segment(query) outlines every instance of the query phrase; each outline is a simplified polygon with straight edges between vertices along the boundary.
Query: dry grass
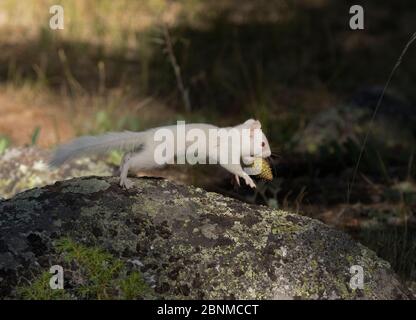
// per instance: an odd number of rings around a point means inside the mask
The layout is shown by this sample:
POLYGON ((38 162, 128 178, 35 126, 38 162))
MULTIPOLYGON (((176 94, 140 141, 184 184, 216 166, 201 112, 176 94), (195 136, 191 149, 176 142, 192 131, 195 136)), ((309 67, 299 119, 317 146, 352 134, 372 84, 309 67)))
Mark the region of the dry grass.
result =
POLYGON ((121 130, 125 129, 138 130, 172 121, 176 117, 175 111, 159 99, 145 94, 148 81, 146 70, 151 52, 148 47, 149 39, 144 34, 145 30, 162 21, 172 26, 186 6, 188 14, 199 1, 190 0, 179 2, 173 2, 165 0, 118 1, 102 0, 97 1, 71 0, 29 0, 25 1, 5 0, 0 2, 0 58, 6 62, 1 71, 3 78, 7 72, 7 81, 0 85, 0 112, 4 115, 0 119, 0 132, 11 140, 12 144, 19 145, 29 144, 33 133, 39 128, 41 133, 37 143, 45 148, 65 141, 77 135, 112 130, 121 130), (116 61, 112 66, 108 67, 109 62, 101 60, 95 65, 93 59, 97 52, 102 56, 117 54, 117 58, 122 60, 139 59, 141 74, 137 76, 138 82, 120 80, 109 88, 106 83, 114 81, 108 73, 109 68, 116 69, 121 62, 116 61), (49 27, 49 7, 60 3, 64 8, 65 29, 53 31, 49 27), (79 73, 83 73, 83 66, 88 73, 85 79, 79 80, 79 73), (137 94, 134 85, 140 87, 141 94, 137 94), (88 51, 84 44, 93 49, 88 51), (79 55, 83 51, 86 57, 79 55))

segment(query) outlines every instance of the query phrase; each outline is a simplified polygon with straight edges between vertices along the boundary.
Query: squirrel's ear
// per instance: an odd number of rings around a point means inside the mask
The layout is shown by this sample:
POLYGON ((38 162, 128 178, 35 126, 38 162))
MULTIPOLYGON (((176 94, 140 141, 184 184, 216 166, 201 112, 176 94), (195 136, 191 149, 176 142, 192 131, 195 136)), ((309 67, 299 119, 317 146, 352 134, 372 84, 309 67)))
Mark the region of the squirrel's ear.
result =
POLYGON ((246 120, 243 124, 248 127, 252 127, 250 126, 257 120, 251 119, 247 119, 249 120, 246 120))
POLYGON ((253 119, 249 119, 244 122, 245 123, 243 124, 251 129, 260 129, 261 127, 261 125, 260 121, 253 119))
POLYGON ((255 130, 259 130, 261 129, 261 125, 260 121, 256 120, 254 120, 249 126, 250 132, 250 136, 253 137, 254 135, 255 130))
POLYGON ((250 129, 254 130, 255 129, 261 129, 261 125, 260 121, 256 120, 250 125, 250 129))
POLYGON ((253 136, 254 134, 254 130, 259 129, 261 129, 261 125, 260 121, 252 119, 248 119, 250 120, 245 121, 243 125, 247 128, 250 129, 250 136, 253 136))

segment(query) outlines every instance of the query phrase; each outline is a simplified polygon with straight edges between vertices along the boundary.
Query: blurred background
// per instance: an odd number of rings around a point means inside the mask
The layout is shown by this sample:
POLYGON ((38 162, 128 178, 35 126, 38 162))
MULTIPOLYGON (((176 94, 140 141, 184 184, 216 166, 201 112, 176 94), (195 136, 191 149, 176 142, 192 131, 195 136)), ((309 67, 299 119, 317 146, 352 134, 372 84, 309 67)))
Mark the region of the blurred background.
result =
MULTIPOLYGON (((126 130, 141 130, 182 120, 189 122, 207 122, 221 126, 235 125, 251 117, 259 119, 277 156, 270 159, 274 174, 272 182, 258 181, 257 191, 233 186, 227 173, 207 166, 171 168, 150 173, 181 182, 195 185, 249 202, 290 210, 319 219, 328 224, 345 231, 389 261, 402 279, 416 289, 416 186, 415 182, 416 94, 416 44, 410 44, 391 82, 372 124, 371 119, 379 97, 392 69, 416 28, 416 2, 409 0, 336 1, 324 0, 230 0, 214 1, 192 0, 95 0, 0 0, 0 155, 0 196, 8 197, 23 189, 52 182, 39 179, 40 173, 26 184, 29 170, 40 170, 39 160, 55 146, 80 135, 126 130), (365 30, 349 29, 349 9, 354 4, 363 5, 365 15, 365 30), (59 3, 64 9, 64 30, 51 30, 49 7, 59 3), (367 144, 357 167, 361 147, 368 132, 367 144)), ((99 159, 111 168, 117 168, 121 155, 112 152, 107 159, 99 159)))

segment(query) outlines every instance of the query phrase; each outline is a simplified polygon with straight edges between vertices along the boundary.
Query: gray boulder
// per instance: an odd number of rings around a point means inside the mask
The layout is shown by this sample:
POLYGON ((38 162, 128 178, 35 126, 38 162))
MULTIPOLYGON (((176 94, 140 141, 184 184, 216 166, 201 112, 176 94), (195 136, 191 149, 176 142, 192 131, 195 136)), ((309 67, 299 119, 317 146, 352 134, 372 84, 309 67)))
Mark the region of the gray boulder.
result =
POLYGON ((310 218, 278 210, 248 204, 197 188, 177 185, 162 179, 150 178, 134 178, 134 189, 124 190, 119 187, 117 178, 92 176, 64 181, 23 192, 7 200, 0 201, 0 298, 65 298, 72 299, 133 297, 137 298, 220 299, 228 298, 245 299, 412 299, 410 292, 400 283, 387 262, 380 259, 370 250, 353 240, 347 235, 310 218), (51 265, 63 266, 65 283, 62 295, 46 295, 41 282, 51 265), (351 272, 351 266, 361 266, 363 271, 363 289, 352 289, 349 282, 356 283, 351 272), (135 295, 122 294, 134 291, 139 280, 146 289, 135 295), (65 253, 61 239, 72 243, 65 253), (124 282, 127 277, 134 281, 124 282), (139 276, 131 278, 132 272, 139 276))

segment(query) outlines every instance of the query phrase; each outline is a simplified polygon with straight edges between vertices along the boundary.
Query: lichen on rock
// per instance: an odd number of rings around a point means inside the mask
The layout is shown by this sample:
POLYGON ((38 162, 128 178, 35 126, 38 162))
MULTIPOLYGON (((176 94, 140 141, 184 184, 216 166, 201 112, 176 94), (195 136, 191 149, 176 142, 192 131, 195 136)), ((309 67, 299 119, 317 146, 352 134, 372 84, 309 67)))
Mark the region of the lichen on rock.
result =
MULTIPOLYGON (((69 238, 80 246, 99 248, 123 263, 134 261, 136 270, 157 298, 172 299, 224 299, 228 298, 247 299, 384 299, 403 299, 412 297, 408 289, 401 284, 386 262, 380 259, 371 251, 344 234, 310 218, 278 210, 248 204, 200 189, 174 184, 163 179, 147 178, 134 178, 134 188, 126 190, 119 187, 117 178, 94 176, 63 181, 37 189, 32 189, 0 203, 0 298, 18 298, 18 289, 36 282, 46 269, 62 262, 55 245, 57 239, 69 238), (350 267, 360 265, 364 272, 364 289, 352 289, 350 267)), ((75 300, 85 298, 73 282, 66 293, 75 300)), ((67 264, 64 269, 67 277, 79 271, 76 264, 67 264)))

